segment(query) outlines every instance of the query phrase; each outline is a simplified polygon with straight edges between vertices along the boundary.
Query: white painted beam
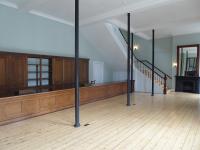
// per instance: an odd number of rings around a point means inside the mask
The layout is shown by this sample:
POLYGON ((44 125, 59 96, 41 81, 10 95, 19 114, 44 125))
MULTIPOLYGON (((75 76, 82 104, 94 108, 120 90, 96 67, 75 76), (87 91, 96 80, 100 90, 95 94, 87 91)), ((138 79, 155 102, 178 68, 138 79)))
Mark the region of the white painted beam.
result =
MULTIPOLYGON (((121 21, 113 19, 111 20, 106 21, 108 22, 115 25, 120 28, 125 29, 123 30, 127 30, 127 25, 126 24, 121 22, 121 21)), ((147 35, 141 32, 139 32, 132 27, 131 28, 131 32, 138 36, 147 40, 150 40, 152 38, 147 35)))
POLYGON ((200 16, 192 18, 185 18, 181 20, 177 20, 169 22, 165 22, 154 24, 149 24, 148 27, 136 28, 135 27, 136 32, 142 32, 152 30, 153 28, 158 29, 173 28, 179 27, 185 25, 192 24, 196 22, 199 23, 200 21, 196 21, 199 20, 200 20, 200 16))
POLYGON ((23 1, 23 2, 18 4, 18 5, 14 3, 10 2, 6 0, 0 0, 0 5, 2 5, 12 8, 19 9, 21 11, 28 12, 34 15, 35 15, 48 19, 61 23, 71 26, 74 26, 74 23, 68 21, 51 15, 49 14, 44 13, 40 11, 35 10, 34 8, 38 6, 47 2, 49 0, 35 0, 29 1, 31 0, 23 1))
POLYGON ((80 26, 81 25, 85 25, 93 23, 107 19, 112 17, 117 16, 124 14, 128 12, 134 12, 138 11, 137 12, 146 10, 150 8, 159 7, 165 5, 172 4, 170 3, 175 3, 181 1, 185 1, 183 0, 146 0, 144 1, 140 1, 142 2, 135 3, 131 5, 123 6, 120 8, 113 10, 109 12, 103 13, 99 15, 93 17, 87 18, 89 19, 81 20, 80 26))
POLYGON ((47 2, 49 0, 26 0, 28 1, 24 1, 18 4, 19 9, 23 11, 29 11, 33 9, 36 9, 36 7, 41 5, 47 2))
POLYGON ((28 12, 31 13, 31 14, 39 16, 47 19, 55 21, 61 23, 71 26, 74 26, 74 23, 68 21, 61 18, 56 17, 42 12, 36 10, 32 10, 28 12))
POLYGON ((13 3, 14 2, 9 2, 5 0, 0 0, 0 5, 1 5, 12 8, 17 9, 18 9, 18 8, 17 4, 13 3))

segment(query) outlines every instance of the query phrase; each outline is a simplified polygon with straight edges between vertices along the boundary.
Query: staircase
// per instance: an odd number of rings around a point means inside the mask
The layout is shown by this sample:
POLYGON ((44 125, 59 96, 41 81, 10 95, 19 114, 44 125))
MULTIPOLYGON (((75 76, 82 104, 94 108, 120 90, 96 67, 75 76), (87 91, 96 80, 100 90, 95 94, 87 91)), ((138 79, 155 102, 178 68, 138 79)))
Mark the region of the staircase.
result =
MULTIPOLYGON (((131 49, 134 57, 134 67, 145 76, 150 80, 152 81, 152 65, 149 61, 145 60, 141 60, 136 57, 133 51, 133 49, 131 49)), ((171 77, 165 73, 160 69, 158 67, 154 66, 155 70, 154 68, 154 80, 155 84, 159 86, 162 89, 163 93, 163 94, 167 94, 168 90, 167 83, 167 81, 172 79, 172 77, 171 77)), ((120 32, 127 44, 127 32, 123 30, 119 29, 120 32)))
MULTIPOLYGON (((154 82, 163 89, 163 94, 167 94, 168 89, 167 84, 167 80, 171 80, 172 78, 168 75, 166 74, 158 68, 156 67, 155 66, 154 77, 154 82)), ((136 58, 136 56, 134 56, 135 58, 135 62, 134 60, 135 66, 136 68, 148 78, 151 80, 152 80, 152 64, 146 60, 142 61, 136 58)))

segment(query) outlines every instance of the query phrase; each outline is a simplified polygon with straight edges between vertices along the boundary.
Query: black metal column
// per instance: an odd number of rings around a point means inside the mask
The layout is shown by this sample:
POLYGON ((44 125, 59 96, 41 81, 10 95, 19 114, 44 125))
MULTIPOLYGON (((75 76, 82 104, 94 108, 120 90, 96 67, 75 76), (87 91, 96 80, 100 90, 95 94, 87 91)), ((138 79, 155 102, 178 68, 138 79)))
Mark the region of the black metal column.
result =
POLYGON ((131 91, 131 87, 130 76, 130 55, 131 49, 130 45, 131 47, 130 43, 131 45, 130 40, 130 13, 127 14, 127 19, 128 23, 127 21, 128 25, 128 37, 127 35, 128 39, 127 56, 127 106, 131 106, 130 98, 131 94, 130 96, 131 91))
POLYGON ((154 65, 155 61, 155 31, 153 28, 152 33, 152 96, 154 96, 154 72, 155 68, 154 70, 155 64, 154 65))
POLYGON ((131 37, 131 93, 133 93, 133 52, 134 48, 133 50, 134 42, 134 35, 132 32, 131 37))
POLYGON ((79 69, 79 0, 75 0, 75 122, 74 127, 80 127, 80 111, 79 109, 80 105, 80 101, 79 84, 79 77, 80 79, 79 74, 80 74, 79 69))

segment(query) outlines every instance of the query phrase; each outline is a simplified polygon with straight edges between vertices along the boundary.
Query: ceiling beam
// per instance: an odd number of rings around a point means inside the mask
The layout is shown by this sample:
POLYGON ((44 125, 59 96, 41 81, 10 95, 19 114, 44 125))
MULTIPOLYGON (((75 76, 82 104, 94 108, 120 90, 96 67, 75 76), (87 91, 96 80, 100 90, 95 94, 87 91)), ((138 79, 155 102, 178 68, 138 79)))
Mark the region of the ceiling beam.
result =
MULTIPOLYGON (((126 30, 127 30, 127 26, 126 28, 127 25, 126 24, 121 22, 121 21, 113 19, 111 20, 106 21, 108 22, 115 25, 120 28, 126 30)), ((138 36, 147 40, 150 40, 151 38, 151 37, 141 32, 139 32, 132 27, 130 28, 131 32, 132 33, 133 33, 138 36)))
POLYGON ((0 0, 0 5, 2 5, 12 8, 19 9, 20 11, 29 12, 31 14, 35 15, 51 20, 61 23, 71 26, 74 26, 74 23, 71 22, 61 18, 53 16, 49 14, 44 13, 35 9, 38 9, 34 7, 36 7, 43 4, 47 2, 49 0, 39 0, 29 1, 31 0, 24 1, 18 4, 13 3, 6 0, 0 0))
POLYGON ((33 1, 28 0, 27 1, 23 1, 23 2, 18 4, 18 8, 23 11, 29 11, 33 9, 37 9, 35 7, 39 6, 47 2, 49 0, 31 0, 33 1))
POLYGON ((13 3, 14 2, 9 2, 6 0, 0 0, 0 5, 1 5, 12 8, 17 9, 18 9, 18 8, 17 4, 13 3))
POLYGON ((115 9, 111 11, 104 13, 101 14, 93 17, 87 18, 89 19, 81 20, 80 26, 81 25, 85 25, 93 23, 107 19, 113 17, 118 16, 124 14, 126 14, 128 12, 133 12, 131 11, 137 12, 146 10, 152 8, 161 7, 159 6, 167 5, 181 1, 185 1, 183 0, 145 0, 137 3, 135 3, 131 5, 127 5, 120 7, 122 8, 115 9))
POLYGON ((74 26, 74 23, 71 22, 61 18, 50 15, 36 10, 33 10, 29 11, 29 13, 34 15, 38 16, 51 20, 64 24, 71 26, 74 26))
POLYGON ((171 28, 178 27, 184 25, 188 25, 192 23, 199 23, 200 21, 196 21, 199 20, 200 20, 200 16, 196 17, 190 18, 186 18, 181 20, 176 20, 169 22, 170 21, 166 22, 165 22, 154 24, 148 25, 148 27, 136 28, 135 27, 136 32, 141 32, 148 31, 152 30, 152 28, 160 29, 171 28))

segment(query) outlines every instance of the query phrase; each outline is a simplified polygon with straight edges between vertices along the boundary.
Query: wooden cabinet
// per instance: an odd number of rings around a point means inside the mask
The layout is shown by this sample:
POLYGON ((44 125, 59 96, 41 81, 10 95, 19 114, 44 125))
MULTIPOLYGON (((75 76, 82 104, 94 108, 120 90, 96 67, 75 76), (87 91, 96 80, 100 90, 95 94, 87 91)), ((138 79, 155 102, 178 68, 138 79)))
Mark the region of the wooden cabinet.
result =
POLYGON ((88 64, 89 66, 89 60, 82 60, 84 59, 80 60, 80 83, 85 84, 83 83, 88 83, 89 81, 89 77, 88 72, 89 74, 89 69, 88 64))
POLYGON ((0 56, 0 95, 4 96, 8 96, 10 95, 6 92, 9 90, 8 79, 8 60, 6 56, 0 56))
POLYGON ((63 84, 63 59, 61 58, 53 58, 52 61, 52 77, 53 85, 56 85, 63 84))
POLYGON ((28 71, 27 62, 27 57, 25 56, 15 55, 13 55, 9 57, 8 66, 9 73, 8 74, 9 82, 8 82, 11 88, 17 89, 21 89, 25 87, 27 87, 27 78, 28 74, 27 76, 28 71))
POLYGON ((17 118, 18 117, 22 116, 21 105, 21 101, 13 101, 13 102, 11 101, 7 103, 4 103, 3 108, 4 112, 3 115, 4 113, 4 118, 9 119, 17 118))
POLYGON ((108 93, 108 97, 112 97, 116 95, 119 95, 123 93, 123 85, 121 86, 116 85, 118 84, 112 84, 114 85, 109 85, 107 88, 108 93))
MULTIPOLYGON (((64 84, 73 84, 75 80, 75 64, 74 59, 70 58, 53 58, 52 61, 52 75, 53 85, 64 84)), ((87 59, 80 59, 80 83, 84 84, 89 82, 89 60, 87 59)))
MULTIPOLYGON (((14 53, 0 52, 0 97, 17 95, 21 89, 22 90, 23 90, 28 88, 28 81, 32 82, 36 80, 37 82, 38 76, 39 76, 40 80, 39 79, 40 83, 39 85, 42 86, 42 84, 43 80, 46 84, 44 85, 58 85, 62 87, 68 84, 68 88, 74 84, 75 80, 75 65, 74 58, 65 57, 43 56, 42 55, 26 54, 14 53), (44 72, 49 72, 46 74, 44 73, 44 78, 42 78, 42 73, 39 75, 37 73, 33 74, 38 70, 33 68, 35 64, 31 63, 28 66, 28 58, 40 59, 40 65, 43 61, 39 58, 43 58, 48 59, 49 62, 48 67, 44 72), (46 83, 47 78, 48 79, 48 83, 46 83), (31 72, 30 68, 32 68, 31 72)), ((81 84, 88 83, 89 81, 89 74, 88 76, 89 68, 89 60, 87 59, 80 58, 80 82, 81 84)), ((33 84, 29 84, 31 87, 35 86, 33 87, 39 86, 36 84, 31 83, 33 84)), ((40 71, 41 73, 42 68, 44 68, 40 66, 40 71)))
POLYGON ((38 113, 40 111, 39 108, 39 100, 29 99, 25 99, 27 100, 22 101, 21 112, 25 115, 30 115, 38 113))
POLYGON ((6 54, 8 55, 4 55, 0 56, 0 88, 1 90, 0 94, 4 94, 2 92, 6 93, 4 91, 11 92, 11 93, 17 91, 17 89, 21 89, 22 88, 27 87, 27 57, 25 56, 16 55, 6 54))
POLYGON ((75 69, 74 63, 74 59, 64 59, 64 84, 70 84, 74 83, 75 78, 74 77, 75 73, 74 69, 75 69))
MULTIPOLYGON (((0 125, 9 123, 24 119, 33 117, 52 112, 57 111, 74 106, 74 89, 64 89, 66 90, 54 91, 43 93, 33 94, 20 96, 4 98, 0 98, 0 125)), ((123 94, 126 91, 123 91, 127 85, 125 82, 120 82, 118 83, 114 83, 98 85, 97 86, 85 87, 80 88, 80 100, 81 104, 84 104, 104 99, 123 94)))
POLYGON ((74 104, 74 92, 71 88, 71 90, 68 90, 64 93, 57 94, 55 97, 55 101, 56 103, 55 105, 56 109, 62 109, 68 107, 72 107, 74 104))
POLYGON ((39 99, 40 107, 40 112, 47 112, 45 111, 49 112, 53 111, 53 110, 55 106, 55 97, 53 96, 48 96, 46 97, 42 97, 39 99))
POLYGON ((7 60, 5 56, 0 56, 0 88, 4 88, 6 86, 7 80, 7 68, 8 70, 7 65, 7 60))

